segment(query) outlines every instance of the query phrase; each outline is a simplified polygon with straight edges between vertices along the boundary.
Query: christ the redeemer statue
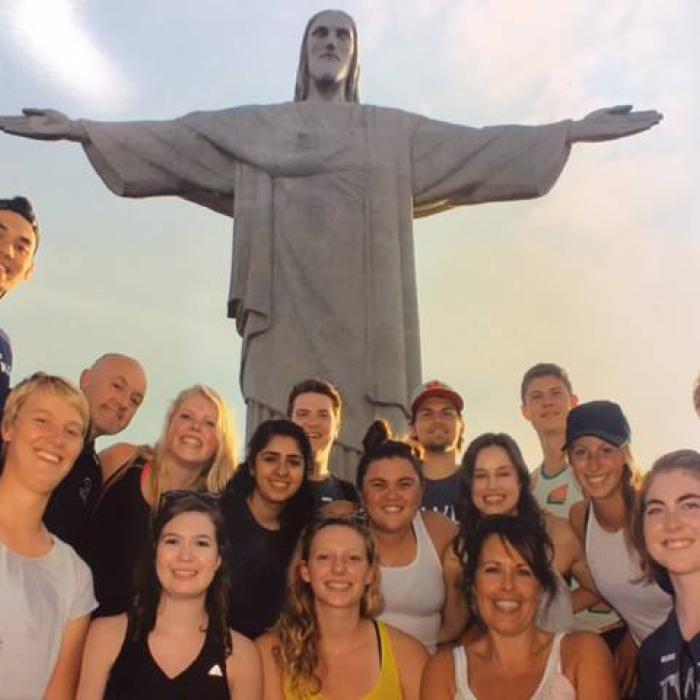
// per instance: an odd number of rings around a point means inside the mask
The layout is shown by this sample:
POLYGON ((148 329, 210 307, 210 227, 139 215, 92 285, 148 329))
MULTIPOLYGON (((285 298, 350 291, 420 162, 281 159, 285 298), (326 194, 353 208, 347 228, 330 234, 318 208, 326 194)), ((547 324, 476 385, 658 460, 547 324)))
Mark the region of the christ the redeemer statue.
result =
POLYGON ((632 112, 628 106, 597 110, 584 118, 535 127, 501 126, 477 129, 433 120, 400 110, 358 104, 357 30, 351 17, 340 11, 323 11, 310 19, 303 38, 294 102, 192 113, 175 120, 113 123, 72 120, 53 110, 26 109, 20 117, 0 117, 1 130, 36 139, 66 139, 81 142, 94 168, 113 193, 129 197, 175 195, 235 218, 229 313, 242 336, 241 385, 248 408, 248 431, 262 419, 283 414, 289 389, 298 380, 314 376, 335 382, 345 397, 343 446, 357 449, 368 423, 379 414, 399 426, 405 424, 410 393, 422 381, 412 227, 412 218, 441 212, 460 205, 530 198, 546 194, 561 172, 573 142, 611 140, 648 129, 662 118, 656 111, 632 112))

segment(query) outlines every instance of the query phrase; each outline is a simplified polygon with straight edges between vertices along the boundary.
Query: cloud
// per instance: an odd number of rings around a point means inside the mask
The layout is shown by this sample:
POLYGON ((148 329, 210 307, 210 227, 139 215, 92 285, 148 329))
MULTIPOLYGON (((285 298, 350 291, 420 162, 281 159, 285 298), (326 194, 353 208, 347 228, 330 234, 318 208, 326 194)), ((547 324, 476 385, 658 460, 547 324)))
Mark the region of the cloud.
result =
POLYGON ((115 64, 91 35, 80 12, 80 2, 72 0, 15 0, 4 11, 11 36, 20 51, 25 55, 34 71, 43 78, 48 77, 59 88, 70 93, 76 98, 89 100, 92 106, 106 110, 124 106, 132 95, 132 87, 115 64))

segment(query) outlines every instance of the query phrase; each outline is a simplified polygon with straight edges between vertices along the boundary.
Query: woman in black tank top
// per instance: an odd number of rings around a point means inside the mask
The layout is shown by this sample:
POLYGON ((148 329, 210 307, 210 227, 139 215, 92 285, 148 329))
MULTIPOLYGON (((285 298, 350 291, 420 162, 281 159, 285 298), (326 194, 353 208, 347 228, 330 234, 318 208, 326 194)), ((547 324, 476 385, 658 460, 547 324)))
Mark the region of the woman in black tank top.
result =
POLYGON ((259 656, 253 644, 243 636, 231 631, 227 626, 228 577, 223 555, 225 550, 225 528, 216 496, 206 493, 171 491, 165 494, 153 524, 152 546, 139 564, 136 602, 128 614, 96 619, 90 628, 77 698, 81 700, 104 698, 111 700, 188 700, 195 698, 206 700, 227 700, 235 695, 236 699, 257 700, 261 697, 262 682, 259 656))

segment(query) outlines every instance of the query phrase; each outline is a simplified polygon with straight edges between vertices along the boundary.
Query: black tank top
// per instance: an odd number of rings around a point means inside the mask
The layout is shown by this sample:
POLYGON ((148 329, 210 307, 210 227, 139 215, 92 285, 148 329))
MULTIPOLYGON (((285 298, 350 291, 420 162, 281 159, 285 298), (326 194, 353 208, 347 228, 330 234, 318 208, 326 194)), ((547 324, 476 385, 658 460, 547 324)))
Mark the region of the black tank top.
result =
POLYGON ((110 672, 103 700, 208 700, 230 700, 231 696, 229 692, 226 676, 225 653, 222 645, 217 645, 208 630, 201 651, 191 664, 175 678, 169 678, 157 664, 151 654, 147 642, 147 635, 141 637, 137 640, 133 640, 131 626, 129 625, 122 648, 110 672))

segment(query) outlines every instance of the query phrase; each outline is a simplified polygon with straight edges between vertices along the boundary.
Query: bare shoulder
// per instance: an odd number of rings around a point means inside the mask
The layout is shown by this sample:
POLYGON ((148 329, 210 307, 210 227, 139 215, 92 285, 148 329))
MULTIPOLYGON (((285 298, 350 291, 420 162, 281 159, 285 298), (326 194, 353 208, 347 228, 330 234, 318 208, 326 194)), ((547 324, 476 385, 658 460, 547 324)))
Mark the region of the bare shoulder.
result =
POLYGON ((428 654, 425 648, 418 640, 404 632, 390 625, 385 625, 393 651, 399 665, 408 664, 418 664, 423 667, 428 658, 428 654))
MULTIPOLYGON (((275 647, 279 642, 277 635, 272 632, 266 632, 255 639, 254 644, 261 655, 270 655, 275 647)), ((247 638, 245 638, 248 642, 247 638)))
POLYGON ((454 679, 455 671, 452 649, 445 648, 439 651, 427 661, 421 680, 421 700, 451 699, 455 697, 456 688, 454 679))
POLYGON ((564 667, 571 666, 578 666, 581 664, 607 662, 612 663, 612 658, 609 650, 601 636, 592 632, 578 631, 566 634, 562 639, 561 646, 561 652, 562 664, 564 667))
POLYGON ((441 649, 428 659, 425 672, 428 673, 428 669, 431 669, 431 673, 441 675, 439 676, 452 677, 454 674, 454 659, 452 647, 441 649))
POLYGON ((134 459, 138 452, 138 446, 128 443, 117 443, 99 452, 99 458, 102 468, 103 477, 105 480, 124 464, 134 459))
POLYGON ((552 514, 547 514, 546 518, 547 528, 553 541, 560 546, 569 545, 578 545, 578 538, 570 521, 552 514))
POLYGON ((569 522, 580 541, 584 541, 585 519, 585 515, 588 505, 588 501, 582 500, 572 505, 569 514, 569 522))
POLYGON ((247 637, 235 631, 231 630, 231 638, 234 660, 238 663, 259 663, 259 653, 257 645, 247 637))
POLYGON ((453 539, 457 535, 458 529, 455 523, 441 513, 430 511, 423 511, 421 515, 427 530, 434 544, 440 553, 443 553, 446 547, 453 539))

